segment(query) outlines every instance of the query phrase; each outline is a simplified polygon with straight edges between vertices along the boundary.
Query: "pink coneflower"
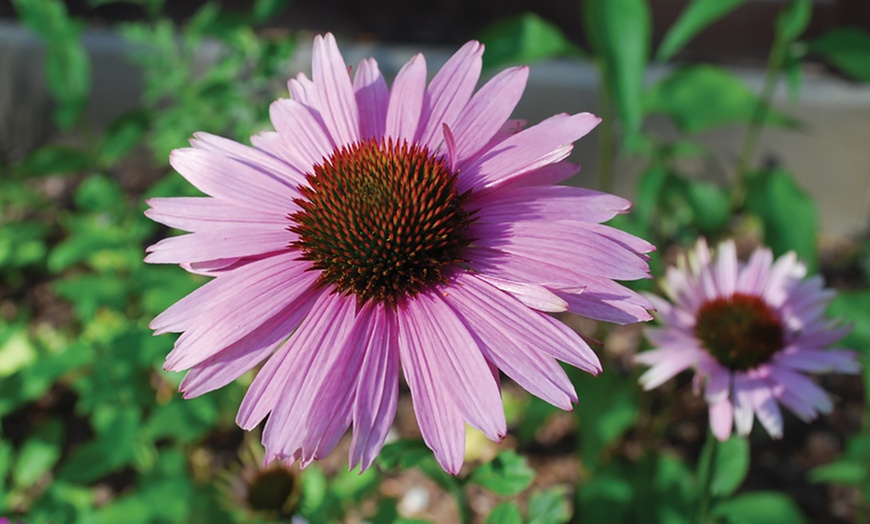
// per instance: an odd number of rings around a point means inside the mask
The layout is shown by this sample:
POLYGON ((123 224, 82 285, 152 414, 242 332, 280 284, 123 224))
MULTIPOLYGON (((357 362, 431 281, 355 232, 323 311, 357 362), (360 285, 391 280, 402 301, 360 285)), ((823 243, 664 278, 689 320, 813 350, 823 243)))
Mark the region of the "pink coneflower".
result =
POLYGON ((819 413, 828 413, 833 406, 825 391, 805 376, 803 372, 831 372, 854 373, 859 370, 854 352, 844 349, 825 349, 841 339, 850 329, 824 319, 823 313, 834 293, 824 287, 820 276, 805 279, 806 270, 792 251, 774 261, 770 249, 758 248, 746 264, 738 262, 734 243, 730 240, 719 245, 714 262, 705 241, 700 240, 693 252, 675 268, 669 269, 663 286, 672 303, 655 296, 649 297, 657 309, 661 327, 647 329, 646 336, 657 349, 637 354, 636 361, 652 366, 639 379, 646 390, 656 387, 686 369, 695 368, 695 391, 703 390, 707 402, 712 433, 721 441, 729 438, 734 424, 739 435, 748 435, 755 415, 773 438, 782 437, 783 425, 779 404, 784 405, 804 421, 811 421, 819 413))
POLYGON ((416 55, 402 68, 389 90, 374 59, 363 60, 351 76, 331 34, 313 41, 313 80, 301 75, 289 81, 290 98, 273 102, 270 116, 277 131, 251 137, 254 148, 208 134, 197 134, 190 148, 173 151, 170 160, 175 169, 210 197, 151 199, 148 217, 191 234, 166 239, 149 248, 148 263, 180 263, 188 270, 216 277, 157 317, 150 326, 157 332, 182 332, 165 363, 166 370, 189 370, 180 388, 190 398, 223 386, 265 360, 239 408, 237 424, 249 430, 269 416, 262 435, 268 458, 306 464, 329 453, 352 424, 349 464, 368 467, 382 446, 395 415, 400 368, 408 384, 422 436, 446 471, 456 474, 462 465, 466 422, 496 441, 507 432, 499 388, 499 370, 534 394, 566 410, 578 399, 557 359, 594 374, 601 370, 597 357, 579 336, 546 313, 566 310, 619 324, 649 319, 647 300, 614 282, 648 277, 647 242, 600 224, 630 207, 625 199, 585 189, 553 185, 576 172, 577 166, 564 162, 575 142, 600 122, 592 114, 557 115, 527 129, 508 119, 524 88, 529 70, 519 66, 499 73, 475 93, 484 46, 474 41, 463 46, 427 84, 424 56, 416 55))

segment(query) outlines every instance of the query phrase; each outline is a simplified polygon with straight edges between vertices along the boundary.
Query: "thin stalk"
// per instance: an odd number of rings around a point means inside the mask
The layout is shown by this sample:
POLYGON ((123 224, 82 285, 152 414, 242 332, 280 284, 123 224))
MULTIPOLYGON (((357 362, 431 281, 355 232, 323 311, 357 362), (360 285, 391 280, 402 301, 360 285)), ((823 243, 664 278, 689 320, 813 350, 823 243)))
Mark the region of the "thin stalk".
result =
POLYGON ((601 124, 598 129, 599 149, 599 190, 610 193, 612 189, 615 151, 615 141, 613 119, 613 111, 604 76, 603 71, 599 68, 601 78, 598 88, 599 99, 598 104, 598 110, 602 119, 601 124))
POLYGON ((701 478, 700 491, 694 519, 692 520, 697 524, 702 524, 707 521, 707 516, 712 498, 711 488, 716 466, 717 456, 718 440, 708 429, 706 440, 699 461, 698 473, 701 478))
POLYGON ((746 186, 751 164, 770 105, 772 101, 785 57, 787 43, 778 37, 771 51, 766 68, 764 83, 761 94, 750 121, 749 126, 742 145, 737 167, 737 174, 732 192, 733 198, 732 204, 736 208, 741 206, 745 197, 746 186))
POLYGON ((451 489, 451 493, 456 503, 458 512, 460 517, 460 522, 463 524, 472 524, 472 514, 464 488, 463 483, 451 489))

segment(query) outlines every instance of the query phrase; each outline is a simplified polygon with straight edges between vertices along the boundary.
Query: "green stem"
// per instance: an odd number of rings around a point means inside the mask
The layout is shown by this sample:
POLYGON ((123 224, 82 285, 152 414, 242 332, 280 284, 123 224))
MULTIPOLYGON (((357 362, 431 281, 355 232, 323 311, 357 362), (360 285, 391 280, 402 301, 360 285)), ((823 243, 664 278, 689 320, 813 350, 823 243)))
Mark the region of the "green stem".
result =
POLYGON ((706 440, 699 461, 698 472, 701 483, 699 487, 698 501, 693 522, 700 524, 706 522, 709 509, 712 498, 711 488, 716 466, 718 440, 708 429, 706 440))
POLYGON ((610 193, 612 189, 615 151, 615 141, 613 119, 613 112, 602 68, 599 68, 601 80, 598 87, 599 99, 598 106, 599 116, 603 119, 598 131, 599 145, 599 190, 610 193))
POLYGON ((737 166, 737 174, 732 192, 734 208, 738 208, 742 205, 745 194, 747 182, 750 172, 750 167, 770 105, 771 105, 785 57, 787 43, 777 36, 768 60, 762 92, 753 112, 743 143, 737 166))
POLYGON ((461 524, 471 524, 472 520, 472 514, 464 488, 464 482, 451 490, 451 493, 455 500, 460 518, 461 524))

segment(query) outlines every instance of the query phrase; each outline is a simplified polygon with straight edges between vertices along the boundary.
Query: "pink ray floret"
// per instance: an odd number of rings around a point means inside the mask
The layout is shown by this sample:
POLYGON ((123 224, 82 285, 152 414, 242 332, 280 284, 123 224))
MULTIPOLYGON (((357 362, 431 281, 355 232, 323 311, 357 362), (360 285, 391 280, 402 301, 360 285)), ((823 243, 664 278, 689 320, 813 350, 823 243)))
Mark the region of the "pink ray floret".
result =
POLYGON ((831 411, 833 404, 827 393, 804 373, 858 373, 859 365, 854 351, 834 346, 848 333, 849 328, 825 319, 823 312, 834 295, 817 276, 806 278, 806 269, 791 252, 775 260, 769 248, 757 248, 745 264, 738 260, 734 242, 729 240, 719 245, 714 257, 703 238, 676 268, 670 268, 662 286, 670 301, 654 296, 649 297, 656 307, 660 327, 646 329, 647 337, 655 349, 638 354, 635 360, 650 367, 639 379, 645 389, 654 389, 686 369, 695 370, 695 388, 708 402, 711 431, 719 440, 728 439, 734 428, 740 436, 749 435, 756 417, 771 437, 780 438, 783 434, 782 404, 804 422, 831 411), (741 308, 752 316, 742 316, 741 308))
POLYGON ((222 387, 260 365, 238 411, 237 424, 251 430, 267 419, 262 436, 268 458, 305 465, 328 454, 351 427, 350 466, 369 467, 383 445, 396 413, 400 374, 405 376, 422 436, 446 471, 456 474, 463 464, 466 423, 496 441, 507 433, 499 382, 499 371, 540 398, 567 410, 578 398, 559 360, 596 375, 601 369, 599 360, 584 340, 549 314, 566 311, 621 324, 650 320, 648 300, 614 281, 648 278, 647 254, 654 249, 648 242, 601 224, 631 207, 627 200, 588 189, 556 185, 579 169, 565 160, 575 143, 600 122, 593 114, 558 115, 530 127, 509 119, 525 87, 529 69, 520 66, 498 74, 477 90, 484 46, 477 42, 466 43, 428 82, 424 56, 412 57, 389 88, 374 59, 365 59, 350 73, 331 34, 315 37, 311 80, 302 74, 288 82, 291 98, 275 101, 269 110, 275 130, 252 137, 253 148, 202 132, 170 156, 171 165, 207 197, 149 199, 149 218, 189 233, 167 238, 148 248, 147 263, 173 263, 213 279, 156 317, 150 326, 158 333, 181 333, 164 366, 169 371, 188 370, 180 388, 188 398, 222 387), (418 182, 406 184, 403 177, 420 176, 418 182))

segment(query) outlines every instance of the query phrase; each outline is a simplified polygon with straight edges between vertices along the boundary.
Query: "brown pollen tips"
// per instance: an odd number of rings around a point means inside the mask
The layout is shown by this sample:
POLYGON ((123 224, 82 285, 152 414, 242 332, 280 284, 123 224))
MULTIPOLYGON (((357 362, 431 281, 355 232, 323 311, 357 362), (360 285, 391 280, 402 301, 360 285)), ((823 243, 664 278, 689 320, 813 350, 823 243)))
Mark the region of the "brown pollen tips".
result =
POLYGON ((472 242, 467 234, 472 214, 463 209, 470 192, 459 194, 456 185, 457 174, 448 169, 443 159, 433 156, 425 146, 388 141, 365 140, 338 149, 306 176, 307 185, 299 188, 303 197, 295 200, 301 209, 289 215, 292 224, 287 228, 300 236, 293 244, 302 251, 302 259, 311 261, 314 269, 321 270, 321 283, 334 285, 338 292, 357 295, 359 305, 371 300, 395 304, 400 297, 414 295, 427 287, 442 281, 445 266, 462 262, 462 250, 472 242))

